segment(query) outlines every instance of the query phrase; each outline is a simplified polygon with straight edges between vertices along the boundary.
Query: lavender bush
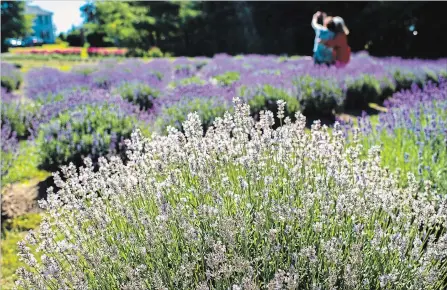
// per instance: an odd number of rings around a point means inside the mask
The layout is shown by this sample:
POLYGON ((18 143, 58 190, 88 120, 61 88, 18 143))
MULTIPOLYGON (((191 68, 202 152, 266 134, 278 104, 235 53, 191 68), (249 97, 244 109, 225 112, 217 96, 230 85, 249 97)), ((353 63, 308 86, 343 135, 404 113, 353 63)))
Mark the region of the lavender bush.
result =
POLYGON ((72 72, 62 72, 56 69, 50 68, 42 68, 40 69, 34 69, 28 72, 26 76, 26 96, 30 99, 42 103, 48 103, 62 99, 67 92, 76 91, 89 91, 92 87, 92 82, 88 76, 72 72))
POLYGON ((343 104, 343 90, 338 86, 336 81, 332 79, 313 78, 310 76, 300 76, 294 81, 295 87, 296 85, 297 99, 299 100, 301 109, 306 116, 312 115, 313 116, 330 115, 343 104))
POLYGON ((139 120, 146 123, 151 122, 151 115, 142 111, 136 106, 124 100, 119 96, 109 92, 110 91, 99 89, 93 89, 89 91, 76 91, 66 92, 61 100, 51 102, 45 104, 40 108, 38 118, 34 118, 34 128, 39 128, 41 125, 49 122, 60 114, 69 111, 75 110, 80 106, 90 105, 95 106, 100 106, 112 104, 116 106, 128 116, 134 116, 139 120))
POLYGON ((9 92, 19 89, 20 85, 22 81, 22 76, 19 70, 13 64, 1 62, 1 87, 6 89, 9 92))
POLYGON ((218 84, 222 85, 223 86, 227 86, 232 85, 232 84, 240 79, 240 76, 238 72, 235 72, 229 71, 225 73, 220 75, 215 76, 214 78, 218 84))
POLYGON ((397 93, 387 102, 388 112, 380 114, 377 119, 373 117, 365 116, 358 120, 358 126, 362 133, 363 144, 366 150, 377 144, 382 144, 382 161, 384 165, 394 169, 399 168, 402 172, 402 184, 406 185, 405 174, 411 171, 420 181, 422 186, 423 180, 432 180, 441 193, 447 193, 447 86, 446 80, 440 80, 439 86, 429 83, 421 90, 415 83, 411 89, 397 93))
POLYGON ((129 138, 131 133, 138 125, 138 120, 134 117, 126 115, 120 108, 112 104, 100 106, 80 106, 75 109, 61 113, 47 124, 43 125, 40 130, 40 152, 42 155, 42 167, 53 171, 58 169, 59 165, 73 163, 79 167, 82 163, 83 158, 89 157, 96 163, 99 157, 117 155, 124 152, 124 139, 129 138))
POLYGON ((170 127, 168 136, 156 136, 146 140, 137 131, 127 143, 129 163, 123 164, 119 158, 99 159, 100 171, 94 171, 91 160, 85 159, 86 166, 77 170, 73 165, 63 168, 64 181, 55 173, 56 193, 50 188, 48 199, 40 204, 48 213, 38 232, 30 232, 26 240, 19 243, 20 257, 29 266, 18 270, 17 289, 313 289, 440 289, 446 284, 447 234, 444 226, 447 221, 447 199, 432 191, 429 181, 421 192, 414 176, 408 175, 409 187, 399 189, 397 177, 380 166, 380 150, 373 146, 367 156, 362 156, 362 146, 356 141, 347 149, 338 124, 330 134, 327 127, 315 122, 309 135, 305 128, 305 118, 297 112, 295 123, 286 118, 282 127, 272 130, 274 115, 266 111, 257 123, 249 116, 250 108, 235 100, 235 113, 217 119, 204 137, 198 113, 190 114, 184 124, 185 134, 170 127), (35 245, 42 255, 39 261, 29 247, 35 245))
POLYGON ((171 76, 166 72, 166 76, 161 72, 155 69, 152 69, 150 65, 136 60, 130 60, 118 64, 108 63, 102 64, 98 70, 90 75, 91 79, 95 86, 105 89, 110 89, 125 82, 132 81, 137 81, 148 84, 152 86, 162 87, 164 85, 163 80, 169 82, 171 76))
POLYGON ((139 110, 139 107, 125 101, 119 96, 111 94, 103 90, 93 90, 89 92, 73 92, 67 95, 60 101, 44 105, 40 111, 40 114, 33 126, 39 130, 39 142, 44 168, 55 170, 61 165, 73 162, 78 165, 82 164, 82 158, 89 156, 96 162, 99 157, 122 153, 123 148, 122 143, 124 139, 129 137, 131 132, 140 125, 145 127, 144 131, 148 132, 147 127, 151 119, 150 115, 139 110))
POLYGON ((411 60, 405 60, 395 57, 377 59, 378 63, 382 64, 384 68, 392 74, 396 82, 398 91, 410 88, 413 83, 418 85, 420 88, 426 81, 438 82, 440 76, 446 78, 447 76, 447 59, 440 59, 436 61, 418 60, 417 59, 411 60))
POLYGON ((169 88, 173 89, 174 88, 181 86, 187 86, 192 84, 203 85, 204 85, 208 82, 196 76, 192 76, 194 77, 185 78, 177 80, 172 81, 169 85, 169 88))
POLYGON ((160 91, 144 83, 136 81, 131 81, 129 82, 124 82, 122 83, 112 90, 112 92, 122 97, 126 100, 134 104, 139 106, 141 110, 147 110, 152 108, 154 100, 160 95, 160 91))
POLYGON ((372 75, 365 74, 367 75, 361 75, 355 76, 346 79, 346 96, 344 102, 344 107, 347 109, 351 109, 366 108, 369 103, 381 103, 385 97, 393 93, 395 89, 395 85, 391 82, 381 81, 372 75))
POLYGON ((277 101, 282 100, 286 101, 288 105, 285 109, 285 116, 293 117, 295 112, 300 110, 300 105, 299 101, 296 97, 295 87, 286 80, 278 73, 270 71, 265 71, 261 73, 243 76, 238 85, 238 96, 244 101, 250 105, 252 115, 258 119, 260 112, 266 109, 276 113, 277 105, 277 101))
POLYGON ((25 139, 31 136, 33 131, 33 121, 38 113, 39 107, 32 103, 22 99, 18 96, 14 94, 7 92, 5 88, 1 88, 1 98, 0 102, 1 106, 1 118, 2 122, 8 123, 11 128, 11 130, 15 132, 16 136, 21 139, 25 139))
POLYGON ((4 119, 0 120, 1 134, 1 154, 0 158, 1 168, 1 173, 0 177, 2 182, 4 178, 8 174, 9 170, 17 156, 19 149, 19 145, 16 132, 12 128, 12 127, 8 121, 4 119))
POLYGON ((220 87, 209 84, 203 85, 191 84, 189 85, 176 87, 171 93, 163 98, 160 98, 155 101, 156 108, 154 113, 157 117, 155 124, 155 130, 165 133, 168 126, 172 126, 178 129, 182 129, 181 125, 186 118, 187 113, 196 111, 201 117, 204 126, 207 127, 218 117, 223 116, 224 113, 231 108, 231 100, 235 95, 234 87, 220 87))

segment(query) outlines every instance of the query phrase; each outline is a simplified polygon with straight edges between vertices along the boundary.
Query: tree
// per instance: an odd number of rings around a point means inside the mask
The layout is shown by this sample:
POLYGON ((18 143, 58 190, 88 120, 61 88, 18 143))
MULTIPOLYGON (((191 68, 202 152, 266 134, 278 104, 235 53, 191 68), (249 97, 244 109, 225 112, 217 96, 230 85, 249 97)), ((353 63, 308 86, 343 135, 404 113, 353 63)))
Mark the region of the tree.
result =
POLYGON ((65 42, 67 39, 67 35, 65 33, 61 32, 58 37, 60 40, 65 42))
POLYGON ((140 26, 155 24, 155 19, 150 15, 148 7, 141 5, 135 5, 131 2, 111 1, 109 2, 90 2, 83 6, 81 9, 85 24, 84 25, 87 35, 94 33, 104 36, 104 41, 112 42, 117 46, 122 46, 131 48, 139 46, 145 43, 149 37, 150 31, 137 28, 140 26))
POLYGON ((231 54, 247 53, 311 55, 315 34, 310 25, 312 15, 319 10, 324 11, 333 16, 342 16, 350 29, 349 43, 353 51, 368 50, 371 54, 379 56, 390 55, 409 57, 443 57, 447 48, 445 43, 432 35, 435 28, 443 26, 442 6, 435 2, 413 2, 409 3, 380 1, 368 2, 308 2, 214 1, 90 1, 81 8, 87 40, 92 44, 104 46, 107 41, 112 44, 135 50, 147 51, 151 46, 157 46, 163 51, 172 52, 176 55, 195 56, 199 55, 208 56, 223 52, 231 54))
POLYGON ((1 1, 1 38, 2 52, 7 51, 7 47, 5 47, 4 42, 7 38, 16 38, 23 37, 32 32, 32 16, 26 15, 24 13, 25 6, 26 2, 16 1, 1 1))

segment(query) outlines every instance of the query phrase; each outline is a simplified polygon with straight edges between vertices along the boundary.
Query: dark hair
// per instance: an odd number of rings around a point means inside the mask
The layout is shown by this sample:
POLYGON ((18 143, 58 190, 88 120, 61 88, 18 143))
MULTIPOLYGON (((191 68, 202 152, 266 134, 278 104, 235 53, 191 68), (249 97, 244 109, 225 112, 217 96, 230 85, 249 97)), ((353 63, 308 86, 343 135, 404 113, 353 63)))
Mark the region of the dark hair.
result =
POLYGON ((342 33, 340 32, 344 33, 343 26, 340 24, 339 23, 337 24, 331 19, 329 23, 327 25, 328 30, 335 33, 335 34, 342 33))
POLYGON ((332 20, 331 19, 327 25, 328 30, 330 30, 332 32, 337 33, 336 30, 336 25, 334 21, 332 20))

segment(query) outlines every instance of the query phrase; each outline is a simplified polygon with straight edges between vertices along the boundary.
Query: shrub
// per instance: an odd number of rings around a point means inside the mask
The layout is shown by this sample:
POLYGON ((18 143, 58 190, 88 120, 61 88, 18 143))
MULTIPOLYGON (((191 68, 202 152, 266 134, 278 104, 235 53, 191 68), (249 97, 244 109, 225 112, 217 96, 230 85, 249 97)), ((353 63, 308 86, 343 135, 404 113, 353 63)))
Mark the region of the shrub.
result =
MULTIPOLYGON (((21 141, 18 145, 17 151, 15 156, 8 173, 2 178, 2 185, 20 182, 26 182, 32 179, 42 181, 47 179, 52 174, 39 168, 40 160, 39 148, 36 143, 31 141, 21 141)), ((45 190, 42 182, 38 187, 42 186, 41 189, 45 190)))
POLYGON ((17 96, 8 92, 2 88, 2 100, 0 100, 1 110, 1 118, 2 122, 8 123, 11 128, 11 130, 15 132, 17 138, 24 139, 30 136, 33 132, 33 122, 36 117, 38 113, 38 107, 31 102, 29 102, 22 100, 17 96))
POLYGON ((230 71, 216 76, 214 78, 218 83, 219 84, 223 86, 228 86, 232 84, 240 79, 240 75, 238 72, 234 72, 230 71))
POLYGON ((201 85, 205 85, 206 83, 206 81, 196 76, 193 77, 185 78, 175 81, 174 81, 169 84, 170 88, 175 88, 179 86, 185 86, 193 84, 201 85))
POLYGON ((124 82, 118 86, 112 91, 119 95, 128 101, 139 106, 143 110, 147 110, 152 108, 154 99, 158 97, 160 93, 159 91, 152 88, 148 85, 140 82, 124 82))
POLYGON ((396 86, 395 81, 385 77, 381 80, 381 92, 380 103, 381 103, 386 99, 392 96, 396 91, 396 86))
POLYGON ((91 47, 109 47, 113 46, 113 43, 106 40, 106 38, 107 38, 105 33, 97 32, 92 32, 88 34, 87 33, 86 39, 88 43, 89 43, 91 47))
POLYGON ((138 121, 135 117, 129 116, 111 104, 100 106, 81 106, 74 110, 67 111, 62 113, 47 124, 42 125, 39 137, 40 149, 42 157, 42 167, 51 170, 56 170, 60 165, 64 165, 72 162, 78 166, 82 164, 83 158, 89 157, 95 162, 102 156, 107 156, 123 154, 124 146, 123 140, 129 137, 131 133, 138 125, 138 121))
POLYGON ((1 66, 1 87, 5 88, 8 92, 19 89, 20 85, 22 81, 22 77, 20 72, 14 65, 7 63, 3 63, 2 61, 1 66))
POLYGON ((155 126, 159 131, 165 133, 168 126, 170 126, 182 130, 182 124, 186 119, 185 114, 189 112, 197 112, 201 116, 202 124, 205 128, 209 127, 217 117, 223 116, 225 112, 229 110, 227 104, 222 102, 219 97, 212 97, 208 98, 201 98, 191 99, 172 104, 163 108, 156 121, 155 126))
POLYGON ((11 126, 12 130, 16 132, 18 138, 25 139, 32 135, 34 131, 33 123, 38 114, 39 107, 30 102, 20 101, 16 101, 12 102, 6 103, 3 102, 1 103, 2 107, 1 109, 2 115, 1 117, 2 121, 8 120, 11 126))
POLYGON ((76 47, 82 47, 84 43, 82 38, 81 31, 78 29, 72 31, 67 35, 66 40, 68 42, 69 46, 76 47))
POLYGON ((71 71, 75 73, 80 74, 86 76, 87 76, 93 73, 99 69, 95 66, 91 65, 77 65, 79 66, 74 66, 71 71))
POLYGON ((27 73, 26 78, 27 83, 26 90, 26 96, 30 99, 34 100, 40 103, 46 103, 53 102, 57 99, 61 99, 67 92, 76 91, 88 91, 94 86, 88 75, 85 75, 73 72, 62 72, 56 69, 50 68, 41 68, 39 69, 33 69, 27 73))
POLYGON ((152 47, 148 50, 147 55, 148 57, 155 58, 159 58, 163 57, 163 54, 160 48, 153 46, 155 47, 152 47))
POLYGON ((267 111, 258 123, 249 117, 250 108, 236 102, 235 113, 216 120, 214 128, 203 137, 198 114, 191 114, 184 124, 185 135, 173 129, 168 136, 155 136, 149 140, 136 133, 128 144, 130 161, 125 165, 118 159, 101 160, 99 172, 92 171, 90 160, 79 172, 73 165, 63 170, 66 181, 55 175, 55 183, 61 188, 56 194, 49 190, 49 199, 40 204, 49 211, 39 230, 31 233, 19 246, 19 254, 29 267, 19 269, 18 289, 59 287, 73 289, 89 288, 144 289, 332 289, 336 287, 342 289, 441 289, 444 282, 447 232, 438 226, 446 222, 447 203, 427 187, 422 193, 414 185, 414 177, 409 175, 410 187, 398 188, 395 176, 380 166, 380 152, 377 147, 372 148, 367 156, 361 156, 361 146, 355 145, 346 148, 338 125, 331 133, 317 122, 309 134, 306 130, 304 116, 297 114, 295 123, 287 122, 276 130, 271 130, 273 115, 267 111), (29 245, 38 245, 42 252, 42 261, 38 263, 29 245))
POLYGON ((406 89, 409 89, 412 85, 413 83, 418 85, 420 88, 422 85, 424 80, 415 73, 411 71, 408 71, 396 69, 393 74, 394 79, 396 82, 396 90, 398 91, 406 89))
POLYGON ((284 112, 287 117, 293 118, 295 112, 299 110, 300 106, 298 100, 289 92, 282 88, 277 88, 270 85, 260 85, 262 86, 249 87, 251 88, 243 87, 240 89, 239 96, 249 104, 251 109, 251 114, 255 116, 255 118, 259 117, 259 112, 269 110, 276 114, 277 105, 277 101, 282 100, 287 101, 287 106, 284 112))
POLYGON ((146 63, 133 59, 119 63, 115 60, 111 60, 108 62, 102 61, 98 70, 91 75, 91 79, 96 86, 107 89, 111 89, 122 84, 124 82, 139 82, 147 84, 154 88, 161 89, 165 84, 163 83, 165 77, 169 78, 169 67, 166 69, 168 73, 161 67, 160 71, 158 66, 153 67, 152 62, 146 63))
POLYGON ((381 98, 382 94, 382 90, 381 85, 378 79, 373 76, 369 75, 363 75, 359 76, 356 76, 352 78, 348 78, 346 81, 346 95, 344 103, 345 108, 350 109, 359 109, 366 108, 369 103, 380 103, 381 98))
MULTIPOLYGON (((420 186, 424 187, 424 180, 431 180, 441 193, 447 192, 447 131, 444 126, 447 122, 447 83, 441 83, 439 87, 428 85, 422 90, 415 85, 411 91, 397 93, 387 102, 388 112, 379 114, 378 118, 367 116, 358 119, 357 125, 362 133, 362 143, 366 151, 373 146, 381 144, 382 148, 382 163, 395 171, 398 167, 402 172, 400 182, 402 186, 406 186, 406 175, 410 172, 416 176, 420 186)), ((352 128, 347 133, 352 133, 352 128)))
POLYGON ((196 75, 200 66, 197 66, 197 62, 191 60, 185 57, 177 57, 172 63, 172 64, 174 71, 174 79, 177 80, 184 78, 188 78, 192 77, 196 75))
POLYGON ((299 101, 301 109, 304 115, 309 116, 323 116, 332 115, 333 111, 337 109, 342 105, 344 96, 342 88, 335 80, 319 78, 315 78, 308 76, 297 77, 293 82, 296 87, 297 98, 299 101))
POLYGON ((218 117, 223 116, 224 113, 231 108, 230 104, 231 100, 235 95, 234 90, 227 88, 216 87, 212 85, 204 85, 193 84, 185 86, 177 87, 168 95, 163 98, 156 99, 156 113, 157 117, 156 124, 157 131, 165 132, 168 126, 174 127, 180 130, 188 112, 192 112, 196 111, 201 116, 204 127, 207 128, 218 117))
POLYGON ((147 52, 145 50, 138 48, 129 48, 126 53, 126 56, 129 57, 142 57, 147 56, 147 52))
POLYGON ((13 162, 17 156, 19 147, 18 144, 17 134, 13 130, 9 122, 2 119, 0 120, 1 134, 1 156, 0 160, 1 166, 1 173, 0 177, 3 184, 3 179, 8 173, 11 167, 13 162))
POLYGON ((205 57, 195 57, 194 60, 195 62, 195 66, 197 70, 201 70, 204 67, 209 63, 209 59, 205 57))
POLYGON ((425 76, 424 84, 425 82, 429 82, 438 83, 439 81, 439 76, 443 77, 442 76, 442 72, 438 72, 429 68, 425 68, 423 69, 425 76))

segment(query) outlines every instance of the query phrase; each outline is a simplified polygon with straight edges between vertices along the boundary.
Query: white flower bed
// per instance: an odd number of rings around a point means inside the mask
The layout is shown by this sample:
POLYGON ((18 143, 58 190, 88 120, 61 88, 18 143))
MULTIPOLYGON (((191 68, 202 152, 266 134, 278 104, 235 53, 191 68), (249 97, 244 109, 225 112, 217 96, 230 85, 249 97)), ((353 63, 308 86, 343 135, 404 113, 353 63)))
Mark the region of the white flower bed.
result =
MULTIPOLYGON (((171 128, 169 136, 153 136, 149 141, 136 132, 128 143, 130 161, 125 165, 118 159, 100 160, 100 169, 94 173, 90 160, 86 160, 86 167, 77 169, 72 166, 64 168, 65 180, 55 175, 58 193, 49 192, 48 200, 41 204, 49 212, 39 231, 30 233, 25 242, 20 243, 21 256, 30 267, 19 270, 18 288, 33 289, 376 289, 441 289, 447 274, 447 239, 446 228, 447 200, 430 191, 420 192, 413 176, 409 175, 410 187, 402 189, 397 186, 397 176, 380 167, 380 148, 373 148, 367 156, 361 156, 361 145, 346 146, 337 124, 332 131, 316 122, 309 133, 305 128, 305 118, 297 112, 295 122, 286 119, 278 130, 271 129, 274 118, 271 112, 264 112, 257 123, 249 115, 249 108, 235 99, 235 112, 217 120, 204 137, 197 114, 190 114, 184 124, 185 135, 171 128), (38 245, 40 258, 35 258, 26 243, 38 245)), ((280 103, 279 116, 283 114, 284 103, 280 103)))

